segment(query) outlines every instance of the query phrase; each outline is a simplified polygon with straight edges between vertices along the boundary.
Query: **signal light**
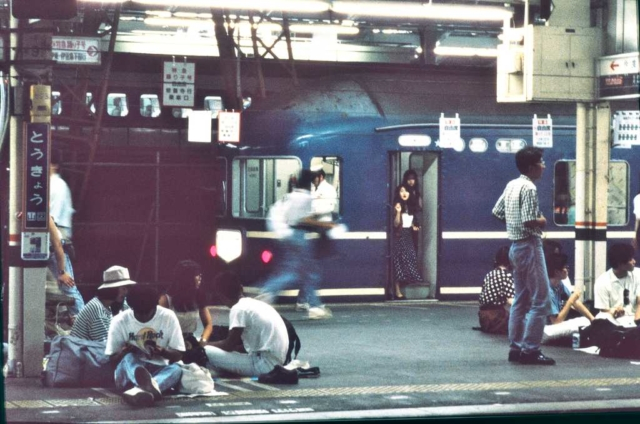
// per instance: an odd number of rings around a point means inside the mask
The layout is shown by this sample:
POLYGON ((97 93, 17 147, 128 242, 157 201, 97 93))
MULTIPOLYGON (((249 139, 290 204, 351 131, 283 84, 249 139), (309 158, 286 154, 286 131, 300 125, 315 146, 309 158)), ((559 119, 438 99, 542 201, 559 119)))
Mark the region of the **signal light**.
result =
POLYGON ((215 245, 212 245, 210 248, 209 252, 211 256, 215 258, 217 255, 217 249, 215 245))
POLYGON ((261 259, 264 264, 266 264, 268 263, 272 260, 273 256, 272 252, 268 250, 264 250, 261 255, 261 259))

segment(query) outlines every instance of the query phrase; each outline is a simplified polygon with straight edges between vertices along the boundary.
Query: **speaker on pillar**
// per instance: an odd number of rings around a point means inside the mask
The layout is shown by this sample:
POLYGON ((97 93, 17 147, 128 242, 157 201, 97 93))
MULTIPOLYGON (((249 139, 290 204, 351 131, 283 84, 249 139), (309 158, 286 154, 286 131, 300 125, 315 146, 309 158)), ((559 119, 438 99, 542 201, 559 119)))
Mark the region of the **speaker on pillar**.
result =
POLYGON ((12 0, 12 14, 17 19, 33 19, 60 20, 71 19, 77 15, 77 0, 12 0))
POLYGON ((545 21, 548 21, 553 11, 554 7, 553 1, 551 0, 540 0, 540 18, 545 21))

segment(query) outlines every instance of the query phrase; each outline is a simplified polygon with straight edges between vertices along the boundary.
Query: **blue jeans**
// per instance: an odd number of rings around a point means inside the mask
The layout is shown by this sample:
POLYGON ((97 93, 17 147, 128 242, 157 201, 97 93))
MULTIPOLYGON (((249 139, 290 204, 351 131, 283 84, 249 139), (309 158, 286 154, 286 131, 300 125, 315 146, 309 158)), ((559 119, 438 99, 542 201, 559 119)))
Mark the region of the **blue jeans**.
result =
POLYGON ((509 333, 510 349, 515 350, 520 350, 525 353, 531 353, 539 350, 547 317, 551 311, 550 288, 541 240, 539 237, 530 237, 526 239, 513 242, 510 249, 509 256, 513 271, 515 294, 514 300, 511 307, 509 323, 509 333))
POLYGON ((140 366, 146 368, 151 374, 157 383, 161 392, 164 392, 169 389, 177 386, 180 381, 182 374, 182 369, 178 364, 162 365, 152 364, 144 361, 134 353, 132 352, 125 355, 116 368, 114 375, 116 388, 121 391, 125 391, 133 387, 138 385, 135 378, 135 369, 140 366))
POLYGON ((300 289, 298 297, 298 302, 308 302, 311 308, 321 306, 321 302, 316 293, 316 291, 320 284, 320 276, 318 263, 313 250, 309 241, 305 239, 305 231, 295 229, 291 237, 281 240, 281 253, 283 257, 280 260, 279 266, 265 282, 261 292, 270 294, 275 297, 280 290, 296 286, 300 289))
POLYGON ((281 361, 271 354, 267 352, 258 352, 250 353, 228 352, 213 346, 205 346, 205 350, 208 360, 207 366, 211 369, 216 370, 223 370, 244 376, 258 376, 262 374, 270 372, 276 365, 282 365, 281 361))
MULTIPOLYGON (((75 303, 69 307, 69 314, 74 317, 78 315, 81 309, 84 307, 85 303, 76 285, 69 287, 58 282, 59 289, 66 295, 75 298, 75 303)), ((53 275, 56 277, 58 276, 58 266, 56 256, 51 251, 48 266, 53 275)), ((74 278, 73 268, 69 257, 65 252, 65 272, 73 278, 74 278)))

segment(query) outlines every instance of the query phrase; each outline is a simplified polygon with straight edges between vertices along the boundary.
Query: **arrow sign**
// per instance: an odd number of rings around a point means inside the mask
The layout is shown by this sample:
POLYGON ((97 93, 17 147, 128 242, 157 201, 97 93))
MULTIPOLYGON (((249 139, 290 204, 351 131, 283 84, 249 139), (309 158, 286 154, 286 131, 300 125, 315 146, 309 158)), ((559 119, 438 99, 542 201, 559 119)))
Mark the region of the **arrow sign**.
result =
POLYGON ((611 62, 610 68, 612 71, 616 71, 614 70, 620 65, 618 64, 617 64, 615 60, 611 62))

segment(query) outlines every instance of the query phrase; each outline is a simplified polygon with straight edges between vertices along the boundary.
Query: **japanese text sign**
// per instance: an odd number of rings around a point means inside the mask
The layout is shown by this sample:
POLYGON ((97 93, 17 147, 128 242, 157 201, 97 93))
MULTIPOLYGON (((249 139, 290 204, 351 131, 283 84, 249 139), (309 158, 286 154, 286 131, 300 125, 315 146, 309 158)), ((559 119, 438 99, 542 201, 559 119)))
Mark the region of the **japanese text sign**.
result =
POLYGON ((240 142, 240 112, 230 112, 220 111, 218 115, 218 142, 240 142))
POLYGON ((438 146, 441 148, 452 148, 455 146, 459 145, 461 137, 460 127, 461 123, 457 113, 455 118, 446 118, 442 113, 439 122, 439 141, 438 146))
POLYGON ((84 65, 101 65, 101 55, 100 38, 82 37, 56 36, 52 36, 52 52, 53 60, 63 64, 84 65))
POLYGON ((194 107, 195 83, 195 63, 190 63, 164 62, 163 69, 163 106, 194 107))
POLYGON ((26 123, 24 134, 24 156, 23 189, 24 206, 23 211, 23 229, 28 230, 48 230, 48 224, 47 215, 48 209, 49 163, 50 139, 50 126, 46 123, 26 123))
POLYGON ((539 118, 535 114, 532 122, 533 138, 533 146, 541 148, 553 148, 552 120, 549 114, 546 118, 539 118))

